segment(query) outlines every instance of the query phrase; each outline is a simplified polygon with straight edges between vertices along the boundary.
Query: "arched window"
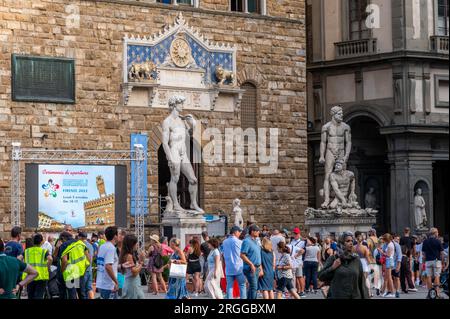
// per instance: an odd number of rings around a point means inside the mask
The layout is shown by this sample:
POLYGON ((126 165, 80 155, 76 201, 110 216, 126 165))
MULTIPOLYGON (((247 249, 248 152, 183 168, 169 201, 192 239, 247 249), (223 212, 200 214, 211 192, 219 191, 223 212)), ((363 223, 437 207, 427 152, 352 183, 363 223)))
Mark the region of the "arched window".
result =
POLYGON ((248 82, 242 83, 241 89, 245 90, 245 94, 244 92, 241 103, 241 125, 243 130, 248 128, 252 128, 257 129, 257 90, 256 86, 248 82))

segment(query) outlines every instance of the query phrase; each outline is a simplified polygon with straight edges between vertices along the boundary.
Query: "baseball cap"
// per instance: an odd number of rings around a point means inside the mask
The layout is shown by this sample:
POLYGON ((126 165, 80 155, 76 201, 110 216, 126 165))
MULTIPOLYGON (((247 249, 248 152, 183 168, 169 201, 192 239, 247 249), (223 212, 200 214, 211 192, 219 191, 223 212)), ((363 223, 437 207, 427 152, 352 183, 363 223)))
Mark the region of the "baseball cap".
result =
POLYGON ((238 231, 241 232, 243 231, 242 228, 241 228, 238 226, 233 226, 230 231, 230 234, 232 234, 238 231))
POLYGON ((301 233, 299 228, 297 227, 295 228, 294 228, 292 232, 295 234, 300 234, 301 233))
POLYGON ((260 231, 260 228, 256 225, 254 224, 250 226, 249 229, 249 233, 251 233, 253 231, 260 231))

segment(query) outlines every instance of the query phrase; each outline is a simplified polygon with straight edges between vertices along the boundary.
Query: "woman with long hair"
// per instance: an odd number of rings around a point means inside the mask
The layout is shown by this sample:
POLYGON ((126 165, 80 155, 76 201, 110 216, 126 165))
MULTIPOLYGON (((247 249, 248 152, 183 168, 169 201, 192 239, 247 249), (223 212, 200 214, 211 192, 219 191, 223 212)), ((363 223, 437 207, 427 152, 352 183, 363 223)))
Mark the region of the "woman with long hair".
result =
POLYGON ((188 249, 187 254, 187 274, 192 276, 193 283, 194 287, 193 290, 193 294, 196 298, 202 290, 202 285, 201 272, 202 270, 200 260, 201 254, 201 247, 200 243, 198 239, 195 238, 190 241, 191 244, 188 249))
MULTIPOLYGON (((168 291, 166 297, 168 299, 189 299, 186 284, 186 277, 169 277, 168 287, 168 291)), ((186 258, 183 252, 180 247, 181 241, 175 237, 170 240, 170 247, 174 252, 170 258, 170 262, 164 267, 170 267, 171 264, 187 264, 186 258)))
POLYGON ((364 274, 362 265, 359 256, 355 253, 353 244, 354 238, 353 234, 349 232, 345 232, 340 238, 340 247, 338 254, 332 255, 328 258, 319 274, 319 280, 328 284, 330 288, 326 298, 330 299, 368 299, 369 295, 364 274))
POLYGON ((265 236, 262 240, 262 245, 261 256, 263 275, 259 277, 258 284, 258 290, 262 291, 263 297, 265 299, 274 299, 274 284, 275 274, 276 258, 272 247, 272 243, 270 239, 265 236))
POLYGON ((143 266, 144 262, 144 258, 143 254, 140 254, 138 259, 136 258, 137 246, 138 241, 136 235, 126 235, 123 240, 121 247, 121 251, 119 259, 119 263, 121 266, 121 271, 125 278, 122 294, 122 299, 144 299, 144 294, 142 290, 141 285, 140 272, 143 266))
MULTIPOLYGON (((162 260, 163 253, 163 249, 161 244, 159 240, 159 236, 155 234, 150 236, 151 245, 149 249, 147 270, 151 275, 151 282, 153 289, 153 294, 157 295, 159 291, 158 284, 158 280, 161 285, 164 293, 165 295, 167 292, 165 281, 162 275, 164 269, 164 265, 158 265, 162 260)), ((149 284, 149 291, 150 289, 150 281, 149 284)))
POLYGON ((382 250, 385 257, 385 264, 384 279, 385 287, 386 291, 384 292, 383 297, 388 298, 395 298, 393 281, 392 276, 392 269, 394 269, 394 261, 395 247, 393 242, 392 237, 388 232, 382 236, 384 244, 382 250))
POLYGON ((220 280, 224 277, 222 265, 221 260, 221 255, 218 248, 219 246, 219 242, 217 238, 212 238, 208 240, 208 244, 210 252, 207 258, 208 275, 207 275, 204 286, 205 286, 205 290, 211 298, 216 299, 224 299, 223 295, 222 290, 220 286, 220 280))

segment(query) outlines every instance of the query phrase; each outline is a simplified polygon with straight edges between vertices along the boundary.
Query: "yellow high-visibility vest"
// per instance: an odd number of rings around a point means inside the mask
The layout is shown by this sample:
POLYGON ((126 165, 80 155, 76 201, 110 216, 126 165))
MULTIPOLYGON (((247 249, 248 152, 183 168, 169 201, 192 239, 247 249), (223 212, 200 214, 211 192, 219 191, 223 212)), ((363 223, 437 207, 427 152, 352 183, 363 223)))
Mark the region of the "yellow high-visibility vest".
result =
POLYGON ((66 268, 63 272, 63 277, 64 281, 69 281, 77 279, 81 277, 85 274, 87 268, 90 264, 88 259, 87 259, 85 254, 86 246, 82 241, 78 241, 69 245, 62 253, 61 258, 66 255, 68 255, 68 264, 66 268))
MULTIPOLYGON (((38 276, 33 280, 36 281, 49 280, 49 273, 46 256, 45 258, 47 250, 40 247, 32 247, 25 250, 24 255, 24 262, 29 265, 33 267, 38 272, 38 276)), ((27 274, 24 272, 22 276, 22 280, 26 278, 27 274)))
POLYGON ((107 242, 103 239, 99 239, 98 242, 98 248, 101 248, 99 247, 107 242))

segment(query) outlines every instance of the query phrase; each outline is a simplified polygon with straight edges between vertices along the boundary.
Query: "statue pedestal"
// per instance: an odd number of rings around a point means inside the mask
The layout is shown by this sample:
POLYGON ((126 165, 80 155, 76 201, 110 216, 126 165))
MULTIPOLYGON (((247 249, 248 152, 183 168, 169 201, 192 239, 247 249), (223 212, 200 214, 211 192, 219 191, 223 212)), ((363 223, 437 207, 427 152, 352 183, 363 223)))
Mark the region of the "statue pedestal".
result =
POLYGON ((346 231, 354 232, 358 231, 366 233, 376 224, 376 215, 377 211, 370 209, 359 209, 343 210, 344 214, 340 215, 336 210, 325 210, 319 209, 319 210, 308 208, 305 212, 306 217, 305 226, 309 228, 311 235, 320 234, 321 237, 332 234, 336 235, 336 237, 346 231), (351 212, 353 216, 349 215, 351 212))
POLYGON ((349 231, 353 232, 358 231, 366 233, 371 229, 376 222, 376 218, 370 217, 355 218, 355 217, 346 217, 342 218, 315 218, 306 220, 305 225, 309 228, 311 235, 320 234, 322 238, 325 235, 334 234, 338 236, 344 232, 349 231))
MULTIPOLYGON (((203 214, 196 215, 188 213, 191 211, 187 211, 187 214, 181 214, 174 212, 166 212, 162 222, 163 227, 172 227, 172 235, 181 240, 181 244, 180 248, 184 249, 189 242, 190 239, 195 236, 201 240, 201 233, 206 230, 207 226, 206 221, 203 214)), ((169 234, 164 234, 165 237, 169 234)))

